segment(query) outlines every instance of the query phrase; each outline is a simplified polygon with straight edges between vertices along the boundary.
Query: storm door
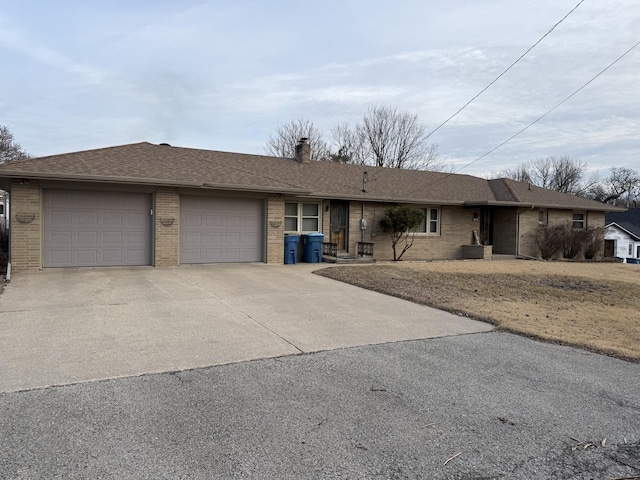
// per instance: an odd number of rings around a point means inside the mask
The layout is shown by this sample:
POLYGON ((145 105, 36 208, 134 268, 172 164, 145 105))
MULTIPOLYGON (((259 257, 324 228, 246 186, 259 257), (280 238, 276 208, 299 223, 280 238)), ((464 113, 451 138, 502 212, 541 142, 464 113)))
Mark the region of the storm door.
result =
POLYGON ((344 252, 348 250, 348 202, 346 201, 332 200, 330 207, 330 242, 337 244, 337 252, 344 252))

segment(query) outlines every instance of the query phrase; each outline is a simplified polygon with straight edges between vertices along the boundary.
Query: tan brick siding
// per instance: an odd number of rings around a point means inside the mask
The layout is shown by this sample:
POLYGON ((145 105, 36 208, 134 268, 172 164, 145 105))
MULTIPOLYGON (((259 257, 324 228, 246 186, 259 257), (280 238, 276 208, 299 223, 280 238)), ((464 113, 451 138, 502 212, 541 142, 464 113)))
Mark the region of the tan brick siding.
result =
POLYGON ((539 249, 535 242, 536 232, 539 225, 539 209, 519 209, 519 249, 518 254, 523 256, 534 257, 539 257, 539 249))
MULTIPOLYGON (((474 213, 479 214, 479 209, 465 209, 461 207, 445 206, 440 208, 440 235, 417 234, 415 238, 412 247, 403 255, 402 260, 424 260, 457 259, 462 258, 462 245, 470 245, 473 241, 473 231, 479 228, 478 222, 473 221, 474 213)), ((391 241, 388 235, 384 234, 379 227, 379 222, 389 205, 377 203, 365 203, 365 218, 367 222, 364 238, 365 242, 374 242, 374 258, 380 260, 393 260, 393 255, 391 241)), ((361 216, 361 202, 351 202, 350 209, 350 241, 349 250, 351 254, 356 254, 356 242, 361 240, 360 220, 361 216)))
POLYGON ((177 189, 171 188, 157 188, 155 195, 155 223, 154 227, 155 235, 155 260, 154 265, 158 267, 167 267, 179 265, 180 235, 180 197, 177 189))
MULTIPOLYGON (((539 219, 540 209, 534 209, 532 210, 521 210, 519 228, 520 247, 518 253, 525 256, 536 257, 540 256, 540 251, 535 242, 535 237, 537 229, 540 224, 539 219)), ((604 212, 600 212, 579 210, 572 210, 552 209, 546 210, 542 209, 545 214, 548 225, 572 222, 573 218, 573 213, 586 213, 586 226, 604 226, 605 217, 604 212)), ((562 256, 558 252, 556 258, 562 256)))
POLYGON ((266 240, 266 262, 269 264, 284 264, 284 206, 285 202, 283 198, 274 195, 270 195, 267 200, 267 223, 266 227, 267 231, 266 240))
POLYGON ((32 180, 28 185, 23 185, 18 182, 13 182, 11 189, 11 233, 11 258, 12 270, 15 272, 41 269, 41 249, 42 213, 41 188, 32 180), (26 221, 31 214, 35 218, 29 223, 22 223, 19 219, 26 221))

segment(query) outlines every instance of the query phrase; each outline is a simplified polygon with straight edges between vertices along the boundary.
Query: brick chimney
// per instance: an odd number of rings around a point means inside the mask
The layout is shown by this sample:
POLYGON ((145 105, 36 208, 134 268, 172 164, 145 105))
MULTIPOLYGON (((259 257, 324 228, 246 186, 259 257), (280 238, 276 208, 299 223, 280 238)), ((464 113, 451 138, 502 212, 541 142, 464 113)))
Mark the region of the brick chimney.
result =
POLYGON ((305 137, 302 137, 297 145, 296 144, 295 160, 301 163, 310 163, 310 148, 309 139, 305 137))

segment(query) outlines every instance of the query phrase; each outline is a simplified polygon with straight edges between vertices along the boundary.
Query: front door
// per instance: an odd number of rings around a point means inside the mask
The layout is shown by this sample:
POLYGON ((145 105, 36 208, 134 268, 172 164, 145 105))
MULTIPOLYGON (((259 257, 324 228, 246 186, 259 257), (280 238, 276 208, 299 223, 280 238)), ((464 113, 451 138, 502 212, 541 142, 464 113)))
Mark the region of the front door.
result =
POLYGON ((605 240, 604 245, 604 256, 609 258, 615 256, 615 240, 605 240))
POLYGON ((481 207, 479 222, 479 230, 480 244, 485 245, 493 245, 493 210, 489 207, 481 207))
POLYGON ((338 252, 343 252, 348 250, 347 230, 348 222, 348 201, 331 200, 330 221, 330 242, 337 244, 337 248, 338 252))

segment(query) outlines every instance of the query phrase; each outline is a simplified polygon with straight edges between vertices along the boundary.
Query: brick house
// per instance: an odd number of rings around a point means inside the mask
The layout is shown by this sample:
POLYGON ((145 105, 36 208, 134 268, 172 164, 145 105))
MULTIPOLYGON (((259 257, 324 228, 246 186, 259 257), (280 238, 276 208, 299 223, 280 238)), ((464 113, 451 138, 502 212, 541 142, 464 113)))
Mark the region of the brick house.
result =
POLYGON ((619 208, 506 179, 488 180, 468 175, 381 168, 309 160, 309 144, 301 140, 295 159, 192 149, 142 143, 23 160, 0 165, 0 186, 11 194, 11 259, 13 271, 58 267, 128 265, 176 266, 182 264, 229 262, 263 262, 282 265, 285 234, 322 231, 326 243, 339 252, 357 255, 359 250, 373 247, 373 258, 383 260, 392 259, 391 243, 377 225, 386 208, 392 205, 412 205, 424 210, 425 216, 412 248, 402 257, 408 260, 458 259, 465 257, 486 257, 492 253, 538 257, 534 236, 539 223, 573 221, 575 226, 604 225, 604 213, 619 208))

